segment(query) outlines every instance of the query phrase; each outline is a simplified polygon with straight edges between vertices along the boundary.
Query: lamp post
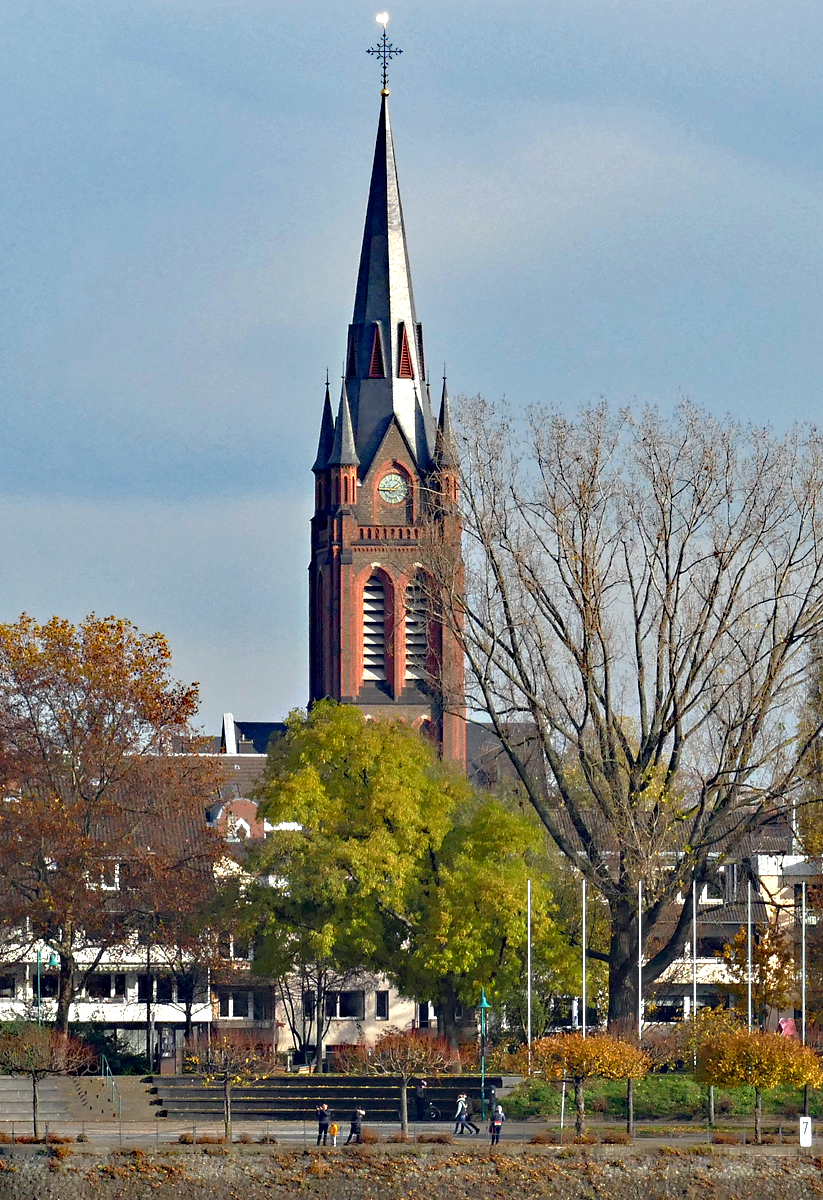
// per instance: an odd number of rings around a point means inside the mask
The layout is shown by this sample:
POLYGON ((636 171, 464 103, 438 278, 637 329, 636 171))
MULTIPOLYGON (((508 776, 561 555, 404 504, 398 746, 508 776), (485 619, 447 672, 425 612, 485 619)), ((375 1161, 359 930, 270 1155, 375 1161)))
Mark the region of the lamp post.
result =
MULTIPOLYGON (((42 945, 37 952, 37 1003, 38 1025, 42 1024, 42 1020, 41 977, 41 958, 43 951, 42 945)), ((59 960, 52 950, 49 955, 48 966, 50 967, 58 965, 59 960)))
POLYGON ((481 986, 481 998, 478 1006, 480 1010, 481 1052, 481 1120, 485 1120, 485 1049, 486 1027, 486 1013, 491 1007, 486 998, 484 988, 481 986))

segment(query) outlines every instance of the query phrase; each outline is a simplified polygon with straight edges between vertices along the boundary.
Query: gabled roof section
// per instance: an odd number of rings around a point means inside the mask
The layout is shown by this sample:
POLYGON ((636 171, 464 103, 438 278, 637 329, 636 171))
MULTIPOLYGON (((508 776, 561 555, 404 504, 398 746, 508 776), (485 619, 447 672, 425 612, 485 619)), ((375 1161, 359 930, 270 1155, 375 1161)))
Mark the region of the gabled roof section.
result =
POLYGON ((340 466, 359 465, 359 459, 356 451, 345 380, 343 380, 337 418, 335 424, 334 440, 332 450, 328 460, 328 466, 340 466))
POLYGON ((330 397, 329 383, 327 378, 324 403, 316 461, 311 469, 315 472, 319 472, 325 469, 332 451, 334 440, 334 421, 330 397))

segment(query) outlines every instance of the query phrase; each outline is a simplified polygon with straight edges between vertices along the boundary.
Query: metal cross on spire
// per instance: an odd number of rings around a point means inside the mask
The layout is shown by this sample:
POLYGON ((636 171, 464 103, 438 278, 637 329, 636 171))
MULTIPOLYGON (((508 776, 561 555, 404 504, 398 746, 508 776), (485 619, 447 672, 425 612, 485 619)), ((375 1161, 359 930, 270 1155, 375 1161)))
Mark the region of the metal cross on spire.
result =
POLYGON ((388 65, 393 57, 402 53, 401 49, 394 48, 388 41, 386 29, 389 17, 387 12, 377 14, 376 21, 383 26, 383 34, 377 46, 368 49, 367 54, 376 55, 382 64, 382 85, 384 93, 388 94, 388 65))

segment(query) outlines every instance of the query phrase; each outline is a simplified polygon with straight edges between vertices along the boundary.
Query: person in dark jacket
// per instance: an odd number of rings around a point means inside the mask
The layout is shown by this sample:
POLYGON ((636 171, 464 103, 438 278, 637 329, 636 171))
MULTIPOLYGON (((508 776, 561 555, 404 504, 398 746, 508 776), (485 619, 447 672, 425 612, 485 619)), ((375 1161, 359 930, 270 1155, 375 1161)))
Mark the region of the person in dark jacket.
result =
POLYGON ((317 1146, 321 1144, 326 1145, 331 1121, 331 1113, 327 1103, 322 1103, 316 1107, 316 1115, 318 1123, 317 1146))
POLYGON ((345 1144, 347 1145, 354 1139, 356 1144, 360 1144, 362 1135, 362 1122, 366 1112, 358 1106, 354 1111, 351 1122, 350 1131, 349 1135, 345 1144))
POLYGON ((465 1101, 465 1124, 467 1125, 473 1130, 474 1134, 479 1135, 480 1131, 480 1127, 475 1124, 472 1119, 474 1111, 473 1103, 470 1097, 467 1095, 464 1097, 465 1101))
POLYGON ((490 1142, 493 1146, 499 1144, 501 1130, 506 1118, 501 1106, 497 1104, 491 1116, 489 1129, 491 1137, 490 1142))
POLYGON ((426 1079, 420 1079, 416 1085, 415 1090, 416 1115, 418 1121, 423 1121, 428 1118, 429 1106, 427 1091, 428 1085, 426 1079))

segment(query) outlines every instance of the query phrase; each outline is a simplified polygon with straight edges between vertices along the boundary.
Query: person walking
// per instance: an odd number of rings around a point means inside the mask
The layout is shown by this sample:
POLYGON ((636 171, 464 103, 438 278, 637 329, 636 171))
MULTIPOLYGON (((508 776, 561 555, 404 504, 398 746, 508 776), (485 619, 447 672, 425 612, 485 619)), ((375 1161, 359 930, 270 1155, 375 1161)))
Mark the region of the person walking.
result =
POLYGON ((327 1103, 321 1103, 316 1108, 316 1115, 318 1124, 317 1145, 319 1147, 321 1143, 326 1146, 331 1122, 331 1113, 327 1103))
POLYGON ((489 1129, 490 1133, 490 1144, 493 1146, 499 1144, 500 1136, 502 1125, 506 1119, 505 1113, 503 1112, 502 1107, 498 1104, 495 1108, 491 1116, 489 1129))
POLYGON ((465 1122, 473 1131, 475 1135, 479 1135, 480 1131, 480 1127, 473 1122, 472 1118, 474 1113, 473 1102, 471 1098, 467 1095, 465 1097, 465 1107, 466 1109, 465 1122))
POLYGON ((348 1145, 354 1138, 357 1144, 361 1144, 362 1130, 362 1121, 365 1116, 365 1112, 361 1107, 356 1107, 352 1116, 349 1135, 345 1144, 348 1145))
POLYGON ((468 1120, 467 1111, 467 1098, 465 1094, 459 1094, 457 1101, 457 1107, 454 1118, 455 1122, 454 1135, 458 1134, 463 1135, 467 1125, 476 1132, 480 1131, 468 1120))
POLYGON ((423 1121, 428 1118, 429 1108, 427 1091, 428 1085, 426 1079, 420 1079, 415 1087, 416 1116, 418 1121, 423 1121))

